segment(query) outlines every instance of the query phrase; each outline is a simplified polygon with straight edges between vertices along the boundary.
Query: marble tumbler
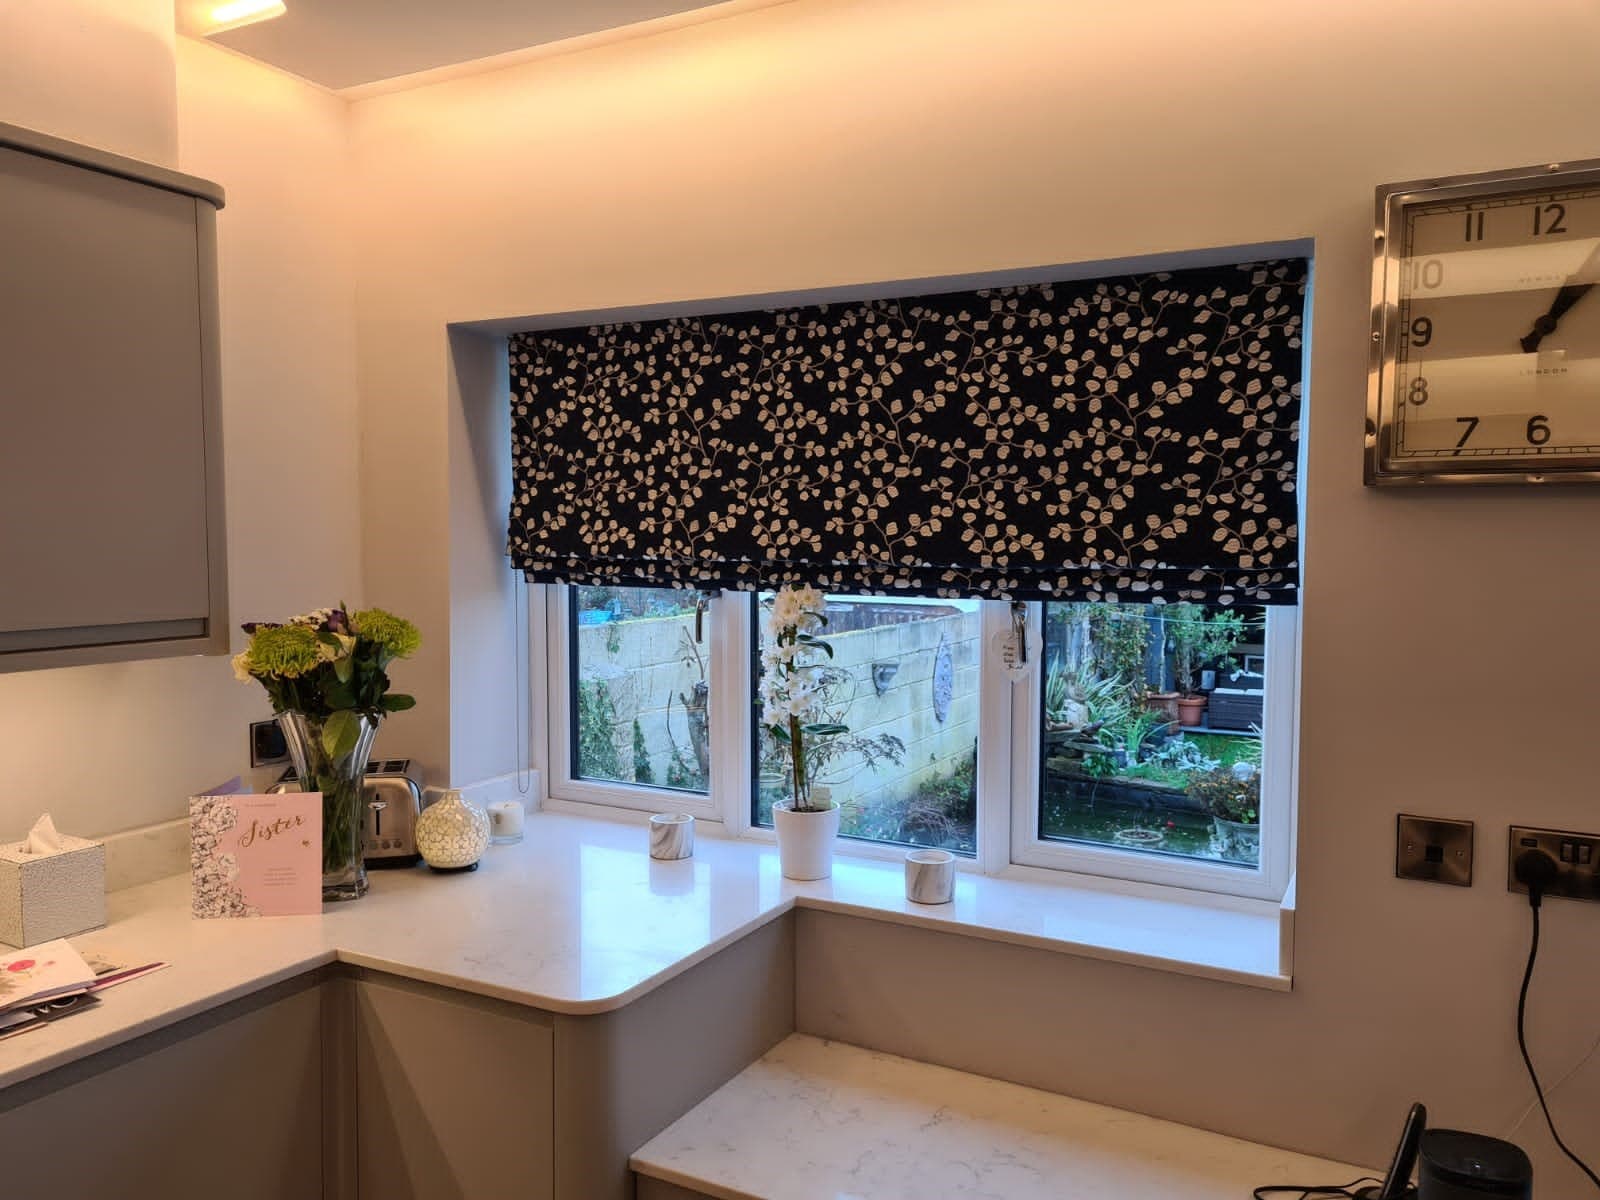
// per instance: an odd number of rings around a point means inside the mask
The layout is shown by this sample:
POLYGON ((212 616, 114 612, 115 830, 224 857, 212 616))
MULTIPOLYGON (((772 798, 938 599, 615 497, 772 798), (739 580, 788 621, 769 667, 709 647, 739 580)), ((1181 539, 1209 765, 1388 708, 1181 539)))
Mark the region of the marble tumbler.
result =
POLYGON ((691 857, 694 849, 694 818, 687 814, 654 814, 650 819, 650 858, 660 860, 679 860, 691 857))
POLYGON ((955 880, 955 860, 953 854, 940 850, 914 850, 907 853, 905 864, 905 888, 907 901, 925 904, 947 904, 953 899, 955 880))

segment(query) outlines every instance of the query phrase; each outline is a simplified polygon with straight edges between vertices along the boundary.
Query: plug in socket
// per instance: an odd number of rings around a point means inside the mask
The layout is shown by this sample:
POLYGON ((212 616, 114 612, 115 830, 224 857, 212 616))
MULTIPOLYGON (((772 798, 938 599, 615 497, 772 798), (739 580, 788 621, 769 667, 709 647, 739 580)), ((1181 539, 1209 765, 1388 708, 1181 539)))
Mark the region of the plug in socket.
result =
POLYGON ((1544 891, 1545 896, 1600 901, 1600 835, 1530 827, 1511 826, 1509 831, 1507 865, 1508 890, 1526 895, 1527 888, 1515 878, 1515 861, 1520 854, 1535 849, 1543 851, 1556 863, 1558 870, 1555 879, 1544 891))

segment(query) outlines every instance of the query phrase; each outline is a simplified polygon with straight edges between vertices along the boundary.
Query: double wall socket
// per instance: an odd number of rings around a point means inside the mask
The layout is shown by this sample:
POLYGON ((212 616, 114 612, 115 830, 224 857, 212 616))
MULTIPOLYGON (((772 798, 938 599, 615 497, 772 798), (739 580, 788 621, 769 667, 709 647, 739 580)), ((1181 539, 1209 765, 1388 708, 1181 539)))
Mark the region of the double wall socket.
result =
POLYGON ((1508 842, 1508 887, 1512 891, 1526 894, 1527 888, 1515 878, 1515 860, 1528 850, 1541 850, 1557 863, 1558 875, 1545 890, 1545 895, 1595 901, 1600 901, 1600 835, 1511 825, 1508 842))

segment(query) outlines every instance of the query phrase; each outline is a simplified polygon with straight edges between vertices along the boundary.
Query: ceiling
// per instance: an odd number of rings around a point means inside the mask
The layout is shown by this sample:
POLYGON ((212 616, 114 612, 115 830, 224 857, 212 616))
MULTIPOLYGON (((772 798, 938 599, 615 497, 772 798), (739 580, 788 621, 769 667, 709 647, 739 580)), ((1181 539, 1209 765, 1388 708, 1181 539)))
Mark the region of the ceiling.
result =
MULTIPOLYGON (((285 15, 212 36, 209 40, 327 87, 338 90, 522 50, 705 9, 747 7, 702 0, 285 0, 285 15)), ((175 0, 179 31, 192 36, 205 36, 216 0, 175 0)))

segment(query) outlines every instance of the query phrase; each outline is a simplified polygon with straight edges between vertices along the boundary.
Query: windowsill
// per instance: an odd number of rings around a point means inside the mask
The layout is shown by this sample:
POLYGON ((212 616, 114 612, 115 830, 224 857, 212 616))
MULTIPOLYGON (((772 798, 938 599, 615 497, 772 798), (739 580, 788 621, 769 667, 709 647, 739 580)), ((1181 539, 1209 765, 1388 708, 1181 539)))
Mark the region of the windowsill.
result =
MULTIPOLYGON (((694 887, 729 896, 754 873, 759 881, 755 900, 761 909, 806 908, 1278 991, 1291 990, 1293 900, 1280 905, 1197 891, 1021 867, 996 875, 958 871, 954 901, 944 905, 922 905, 905 900, 902 857, 884 858, 884 846, 856 854, 848 839, 838 842, 832 879, 805 883, 782 878, 772 837, 732 837, 717 821, 698 820, 699 849, 694 887)), ((609 824, 644 824, 645 814, 549 801, 550 816, 609 824)))

